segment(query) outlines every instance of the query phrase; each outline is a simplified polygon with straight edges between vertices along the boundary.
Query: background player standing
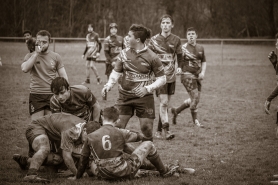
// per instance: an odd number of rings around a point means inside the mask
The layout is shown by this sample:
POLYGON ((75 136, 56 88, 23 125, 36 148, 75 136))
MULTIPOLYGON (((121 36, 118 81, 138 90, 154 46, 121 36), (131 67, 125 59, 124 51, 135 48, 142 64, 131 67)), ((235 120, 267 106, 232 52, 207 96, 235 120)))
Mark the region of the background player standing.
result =
POLYGON ((29 53, 25 56, 24 61, 21 66, 22 71, 26 73, 30 72, 31 83, 30 84, 29 107, 29 111, 32 120, 37 118, 51 113, 50 108, 50 99, 53 95, 50 89, 50 85, 52 81, 57 75, 63 77, 68 80, 67 74, 61 59, 61 56, 57 53, 48 50, 51 37, 50 33, 46 30, 42 30, 37 33, 37 42, 36 51, 32 53, 29 53))
POLYGON ((86 78, 85 82, 82 83, 85 84, 90 84, 90 68, 92 69, 97 79, 97 84, 100 84, 101 82, 97 69, 95 65, 96 59, 97 58, 99 57, 102 46, 99 40, 99 34, 93 31, 93 29, 92 24, 89 24, 88 27, 88 32, 89 32, 86 36, 86 47, 82 56, 83 60, 84 59, 86 55, 86 78))
POLYGON ((122 74, 124 76, 119 84, 119 96, 116 105, 119 109, 120 113, 120 121, 115 125, 120 128, 125 128, 129 120, 134 114, 135 110, 139 119, 141 130, 144 135, 144 140, 153 140, 153 123, 155 116, 155 112, 153 91, 157 89, 166 83, 166 78, 164 74, 164 68, 157 55, 148 48, 144 43, 146 39, 150 37, 150 30, 141 25, 133 24, 128 33, 130 48, 123 49, 118 57, 114 68, 107 83, 102 90, 102 96, 105 96, 106 92, 110 91, 122 74), (156 78, 155 82, 153 82, 152 77, 153 73, 156 78))
POLYGON ((27 42, 28 40, 32 38, 32 34, 30 30, 25 30, 23 33, 24 39, 25 37, 25 42, 29 51, 30 51, 31 54, 34 50, 31 50, 27 42))
POLYGON ((169 15, 163 15, 160 20, 161 33, 158 34, 152 37, 149 43, 149 48, 156 53, 159 57, 161 61, 164 66, 165 76, 166 74, 167 83, 163 86, 156 90, 158 96, 160 101, 160 108, 158 125, 157 130, 155 137, 160 138, 162 137, 162 129, 164 130, 165 134, 167 140, 173 139, 175 136, 169 129, 168 111, 168 107, 171 97, 175 92, 176 79, 175 58, 177 57, 178 62, 181 62, 182 58, 181 41, 179 37, 171 33, 171 31, 174 26, 174 22, 173 18, 169 15))
POLYGON ((199 122, 197 118, 197 110, 198 112, 197 106, 199 102, 200 98, 201 89, 202 85, 201 82, 204 78, 205 73, 206 69, 206 59, 204 50, 203 46, 196 43, 197 38, 197 34, 196 30, 192 27, 187 29, 187 40, 189 41, 182 46, 183 56, 184 61, 178 63, 177 74, 181 74, 181 82, 184 86, 188 93, 190 98, 185 100, 178 108, 172 108, 171 111, 173 114, 173 123, 176 124, 176 119, 178 114, 183 110, 190 107, 192 118, 194 124, 199 127, 204 127, 199 122))
POLYGON ((109 26, 110 30, 110 34, 104 41, 104 52, 106 59, 106 68, 105 75, 107 75, 107 79, 109 79, 109 77, 115 65, 116 58, 120 52, 123 48, 123 42, 124 44, 123 37, 118 35, 117 36, 117 31, 118 27, 116 23, 111 23, 109 26))

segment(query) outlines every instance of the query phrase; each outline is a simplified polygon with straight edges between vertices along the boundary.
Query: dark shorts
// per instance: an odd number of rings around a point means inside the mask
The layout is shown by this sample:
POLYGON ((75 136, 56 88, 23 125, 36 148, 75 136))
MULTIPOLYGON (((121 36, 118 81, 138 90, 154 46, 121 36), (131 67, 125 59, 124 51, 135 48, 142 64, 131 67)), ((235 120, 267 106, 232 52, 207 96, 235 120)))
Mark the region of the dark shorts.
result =
POLYGON ((42 110, 50 110, 50 100, 53 95, 54 94, 34 94, 30 93, 29 98, 29 111, 30 115, 31 115, 42 110))
POLYGON ((127 99, 128 100, 123 99, 122 100, 120 95, 120 97, 115 104, 119 110, 119 114, 122 115, 129 115, 133 116, 134 115, 134 111, 136 111, 136 116, 138 116, 140 118, 144 118, 155 119, 155 115, 154 98, 152 94, 151 95, 147 95, 141 98, 127 99))
POLYGON ((189 93, 191 91, 197 89, 198 89, 199 92, 201 92, 201 89, 202 85, 200 80, 191 78, 184 75, 181 75, 181 82, 189 93))
POLYGON ((111 73, 114 67, 109 63, 106 63, 106 68, 105 75, 110 76, 111 73))
POLYGON ((92 57, 87 57, 86 60, 89 61, 96 61, 96 58, 92 57))
POLYGON ((40 135, 46 135, 45 129, 41 126, 36 124, 30 124, 27 126, 26 133, 25 131, 26 138, 29 144, 29 149, 28 156, 31 157, 33 156, 35 152, 32 147, 32 144, 35 138, 40 135))
POLYGON ((161 94, 165 94, 172 95, 176 92, 175 91, 176 82, 171 82, 173 83, 167 83, 158 89, 156 91, 156 96, 160 95, 161 94))

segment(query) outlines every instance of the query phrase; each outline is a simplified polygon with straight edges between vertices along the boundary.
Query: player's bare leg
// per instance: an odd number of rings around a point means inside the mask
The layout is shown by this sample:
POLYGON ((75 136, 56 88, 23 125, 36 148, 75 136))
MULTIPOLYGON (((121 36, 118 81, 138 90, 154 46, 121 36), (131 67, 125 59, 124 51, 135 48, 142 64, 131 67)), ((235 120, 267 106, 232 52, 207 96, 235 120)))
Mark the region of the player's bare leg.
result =
POLYGON ((132 116, 130 115, 119 115, 119 120, 115 125, 115 127, 122 128, 126 128, 126 126, 128 122, 132 116))
POLYGON ((142 142, 135 150, 132 154, 137 156, 141 164, 142 164, 144 159, 147 158, 156 168, 159 172, 161 176, 165 177, 173 175, 179 167, 180 166, 175 166, 173 165, 169 167, 166 167, 163 163, 155 147, 151 141, 144 141, 146 142, 142 142))
POLYGON ((35 138, 32 144, 32 148, 34 149, 35 153, 32 158, 31 160, 29 169, 27 174, 24 178, 24 181, 33 182, 49 182, 49 180, 40 178, 37 173, 37 172, 44 161, 47 157, 50 152, 50 148, 49 141, 48 137, 45 135, 40 135, 35 138))
POLYGON ((144 136, 144 141, 153 141, 153 123, 154 119, 146 118, 139 118, 141 130, 144 136))
POLYGON ((86 60, 86 72, 85 70, 86 76, 86 80, 81 84, 90 84, 90 60, 86 60))
POLYGON ((200 91, 197 90, 199 89, 193 89, 192 91, 188 91, 189 97, 190 95, 191 102, 190 107, 193 123, 194 124, 199 127, 203 127, 204 126, 200 123, 199 122, 197 118, 198 107, 197 106, 199 102, 200 96, 200 91))
POLYGON ((164 94, 160 94, 159 96, 160 102, 160 114, 159 114, 161 119, 162 125, 162 129, 164 130, 166 137, 167 140, 170 140, 174 138, 175 136, 174 134, 170 132, 169 127, 168 110, 168 105, 171 98, 171 95, 164 94))
POLYGON ((97 83, 100 84, 101 82, 101 78, 100 80, 99 74, 95 65, 95 61, 92 60, 90 63, 90 67, 93 71, 97 79, 97 83))

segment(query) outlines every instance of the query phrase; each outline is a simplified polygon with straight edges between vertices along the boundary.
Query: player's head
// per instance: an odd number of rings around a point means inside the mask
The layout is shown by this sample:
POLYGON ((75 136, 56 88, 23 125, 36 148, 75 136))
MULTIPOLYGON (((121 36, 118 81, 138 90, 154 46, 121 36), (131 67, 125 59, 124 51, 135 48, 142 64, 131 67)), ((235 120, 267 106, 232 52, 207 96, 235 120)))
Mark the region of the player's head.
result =
POLYGON ((86 128, 86 133, 89 134, 100 128, 100 124, 98 122, 94 121, 88 121, 84 127, 85 130, 86 128))
POLYGON ((35 51, 35 49, 36 39, 31 37, 32 38, 27 39, 27 43, 26 41, 27 45, 27 46, 30 51, 31 52, 35 51))
POLYGON ((46 52, 48 49, 51 37, 51 35, 48 31, 44 30, 41 30, 36 34, 37 40, 36 44, 42 48, 42 52, 46 52))
POLYGON ((32 37, 32 34, 30 30, 25 30, 23 33, 23 35, 25 39, 26 43, 28 39, 32 37))
POLYGON ((103 110, 103 120, 105 125, 105 122, 114 123, 117 121, 118 121, 119 117, 119 111, 116 107, 113 106, 109 107, 108 107, 103 110))
POLYGON ((118 25, 115 23, 110 23, 109 26, 110 31, 111 35, 116 35, 117 33, 118 25))
POLYGON ((198 36, 197 33, 196 29, 192 27, 191 27, 187 29, 186 35, 188 42, 188 43, 192 44, 196 43, 196 40, 198 36))
POLYGON ((147 40, 146 39, 150 38, 151 34, 151 33, 150 29, 147 28, 142 25, 138 24, 133 24, 130 28, 128 33, 128 37, 129 45, 132 49, 133 48, 139 43, 143 43, 147 40))
POLYGON ((174 22, 173 18, 169 15, 168 14, 164 14, 160 19, 160 25, 162 32, 169 33, 167 32, 171 32, 171 30, 174 26, 174 22))
POLYGON ((93 24, 88 24, 88 32, 90 32, 90 34, 93 30, 93 24))
POLYGON ((63 103, 70 98, 70 90, 68 81, 65 78, 61 77, 56 77, 52 82, 50 87, 52 92, 53 93, 55 98, 61 103, 63 103))

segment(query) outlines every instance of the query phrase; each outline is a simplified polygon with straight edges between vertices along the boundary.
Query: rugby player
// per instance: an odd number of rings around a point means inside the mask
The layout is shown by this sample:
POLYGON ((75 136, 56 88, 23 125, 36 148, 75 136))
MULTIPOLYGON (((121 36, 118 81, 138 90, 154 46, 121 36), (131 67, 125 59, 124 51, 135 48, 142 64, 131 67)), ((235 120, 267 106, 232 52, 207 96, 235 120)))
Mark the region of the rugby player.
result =
POLYGON ((79 117, 87 121, 91 120, 94 121, 99 122, 100 120, 100 115, 101 109, 99 104, 97 100, 89 88, 83 85, 79 85, 69 86, 69 84, 65 78, 61 77, 57 77, 52 81, 51 86, 51 90, 53 94, 54 94, 50 100, 50 108, 52 113, 63 112, 69 113, 79 117))
POLYGON ((86 80, 81 84, 90 84, 90 68, 92 69, 97 79, 97 84, 100 84, 101 82, 101 78, 100 80, 99 74, 95 65, 96 59, 97 58, 99 57, 102 46, 100 41, 99 40, 99 34, 93 31, 93 27, 92 24, 89 24, 88 27, 88 32, 89 32, 86 36, 86 46, 83 54, 82 57, 84 59, 86 55, 86 80))
POLYGON ((28 49, 30 52, 31 53, 35 50, 31 51, 30 49, 27 42, 28 40, 28 39, 32 38, 32 34, 30 30, 25 30, 23 33, 23 34, 25 41, 26 44, 28 49))
POLYGON ((37 44, 35 52, 29 53, 25 56, 24 61, 21 66, 22 71, 25 73, 30 72, 31 83, 30 84, 29 107, 29 112, 31 116, 31 119, 37 119, 37 118, 51 113, 50 108, 50 99, 53 95, 50 89, 50 85, 52 81, 57 75, 63 77, 68 80, 67 74, 63 63, 59 54, 48 50, 51 37, 50 33, 46 30, 42 30, 37 33, 37 37, 36 44, 37 44))
POLYGON ((200 98, 202 83, 201 83, 204 78, 206 69, 206 59, 204 50, 203 46, 196 43, 197 37, 198 36, 196 31, 193 27, 187 28, 187 38, 188 42, 182 45, 183 57, 183 61, 178 63, 177 74, 181 74, 181 82, 185 88, 189 95, 189 98, 184 101, 180 106, 176 108, 172 108, 171 111, 173 114, 173 123, 176 124, 176 119, 179 113, 186 108, 190 108, 193 122, 197 127, 203 127, 203 125, 198 121, 197 117, 197 113, 198 109, 197 106, 199 102, 200 98))
POLYGON ((109 26, 110 30, 110 34, 104 41, 104 52, 106 59, 106 68, 105 75, 107 75, 107 79, 109 79, 109 77, 115 65, 116 58, 124 46, 123 47, 124 40, 123 42, 123 37, 118 35, 117 34, 118 25, 115 23, 111 23, 109 26))
POLYGON ((29 158, 16 154, 12 157, 20 166, 23 169, 29 168, 27 174, 23 180, 30 182, 51 182, 47 179, 41 178, 38 174, 39 169, 42 164, 47 165, 57 165, 64 161, 66 165, 73 174, 76 175, 77 171, 72 155, 80 155, 81 151, 86 135, 94 131, 100 127, 100 125, 88 123, 86 124, 85 120, 70 114, 64 113, 54 113, 56 114, 47 115, 40 118, 34 120, 27 126, 26 133, 26 137, 28 141, 29 145, 29 150, 28 154, 29 158), (50 141, 55 142, 59 146, 62 151, 60 155, 50 153, 50 151, 54 146, 50 147, 50 141))
POLYGON ((124 76, 119 84, 119 96, 116 102, 116 106, 120 109, 120 121, 116 123, 116 127, 125 128, 130 118, 134 115, 134 110, 139 118, 141 129, 145 140, 153 141, 153 123, 155 116, 155 112, 153 91, 157 89, 166 83, 166 77, 164 73, 164 68, 158 56, 147 47, 144 43, 146 39, 150 37, 150 30, 142 25, 134 24, 130 28, 128 34, 130 48, 126 48, 122 50, 118 57, 114 68, 107 83, 102 90, 102 95, 104 98, 108 90, 109 92, 122 74, 124 76), (156 79, 153 83, 152 77, 153 73, 156 79))
POLYGON ((137 142, 142 140, 144 138, 141 134, 124 129, 116 128, 115 124, 119 119, 119 110, 112 106, 104 109, 103 114, 103 126, 99 129, 93 133, 87 135, 82 151, 79 165, 76 178, 78 179, 82 177, 85 170, 89 163, 89 158, 92 157, 93 161, 90 165, 93 173, 102 179, 111 180, 131 179, 135 176, 139 169, 143 161, 143 159, 148 158, 152 164, 156 167, 162 177, 167 177, 171 176, 176 172, 179 167, 178 165, 164 165, 160 157, 154 144, 150 141, 146 141, 142 142, 128 158, 123 158, 123 153, 125 144, 131 142, 137 142))
POLYGON ((155 135, 156 138, 162 138, 162 130, 164 130, 166 139, 169 140, 173 139, 176 136, 169 130, 168 109, 169 103, 172 96, 175 92, 176 77, 175 60, 176 56, 179 62, 181 62, 182 58, 181 41, 179 37, 171 33, 171 31, 174 26, 174 22, 173 18, 169 15, 163 15, 160 20, 161 33, 157 34, 151 38, 149 44, 149 48, 156 53, 159 57, 161 61, 164 66, 164 69, 167 81, 165 85, 156 90, 156 93, 159 98, 160 102, 160 108, 158 125, 156 134, 155 135))
MULTIPOLYGON (((278 85, 277 85, 270 95, 268 97, 266 100, 264 105, 266 114, 270 114, 269 110, 270 110, 271 101, 275 98, 277 97, 278 93, 278 85)), ((278 81, 278 71, 277 58, 277 54, 273 51, 269 53, 268 57, 274 68, 276 72, 276 78, 278 81)), ((276 122, 277 126, 276 131, 276 137, 278 137, 278 109, 277 111, 276 122)), ((276 37, 277 40, 276 45, 276 51, 278 48, 278 34, 277 32, 276 37)))

